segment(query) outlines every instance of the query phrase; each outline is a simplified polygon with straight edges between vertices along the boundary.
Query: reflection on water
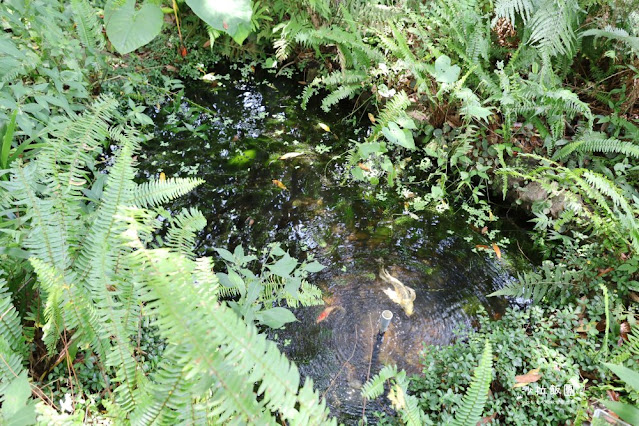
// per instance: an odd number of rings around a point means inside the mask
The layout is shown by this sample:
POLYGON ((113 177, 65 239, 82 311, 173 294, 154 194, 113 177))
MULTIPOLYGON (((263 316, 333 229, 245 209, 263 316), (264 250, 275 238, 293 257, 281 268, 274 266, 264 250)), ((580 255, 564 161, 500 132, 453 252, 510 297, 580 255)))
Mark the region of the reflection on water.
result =
MULTIPOLYGON (((185 103, 172 114, 165 111, 156 112, 157 140, 150 142, 140 160, 141 176, 155 176, 164 171, 167 177, 196 175, 206 180, 206 184, 173 204, 172 209, 196 206, 207 216, 208 226, 200 236, 198 249, 201 254, 213 255, 212 246, 233 247, 238 244, 262 248, 267 242, 280 241, 298 258, 311 253, 328 268, 313 277, 313 281, 325 290, 326 305, 337 307, 323 321, 317 319, 326 306, 298 309, 295 313, 299 321, 271 334, 286 354, 297 363, 302 374, 313 378, 317 389, 325 396, 334 414, 350 425, 362 416, 361 387, 368 377, 376 374, 384 363, 393 363, 413 373, 420 373, 419 353, 424 344, 448 344, 454 336, 453 331, 460 326, 471 326, 472 315, 483 306, 491 315, 505 308, 484 296, 511 279, 506 260, 514 258, 504 249, 504 260, 497 261, 472 250, 477 241, 467 242, 464 237, 477 238, 461 218, 423 213, 418 221, 402 214, 402 206, 388 212, 364 195, 360 186, 342 186, 340 159, 331 156, 342 154, 347 140, 358 138, 354 130, 316 108, 302 111, 291 83, 242 81, 212 92, 207 86, 193 85, 187 95, 216 113, 212 115, 196 113, 185 103), (410 317, 383 292, 392 286, 379 278, 380 258, 393 277, 415 290, 414 314, 410 317), (393 321, 383 338, 377 334, 379 316, 386 308, 394 313, 393 321), (181 124, 187 114, 195 114, 196 132, 184 131, 181 124), (331 153, 319 155, 311 148, 319 143, 331 148, 331 153), (304 154, 287 160, 278 160, 279 156, 292 150, 304 154), (317 126, 320 122, 328 124, 332 132, 325 132, 317 126), (272 184, 273 178, 281 181, 287 189, 283 190, 272 184)), ((386 406, 368 402, 365 414, 386 406)))

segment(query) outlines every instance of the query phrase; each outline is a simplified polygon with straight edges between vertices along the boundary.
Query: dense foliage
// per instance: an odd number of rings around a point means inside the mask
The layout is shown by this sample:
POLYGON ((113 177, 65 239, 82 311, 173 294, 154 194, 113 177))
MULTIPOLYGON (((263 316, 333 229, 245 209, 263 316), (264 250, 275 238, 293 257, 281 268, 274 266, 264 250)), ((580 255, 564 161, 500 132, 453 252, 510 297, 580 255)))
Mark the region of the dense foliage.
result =
POLYGON ((634 0, 533 0, 386 2, 315 0, 229 0, 227 8, 212 0, 161 1, 6 0, 0 6, 0 219, 0 417, 8 424, 86 421, 103 416, 117 423, 251 423, 328 424, 328 413, 309 380, 301 386, 299 372, 260 331, 295 320, 288 307, 321 303, 319 290, 305 279, 322 268, 316 261, 300 262, 276 245, 264 248, 259 259, 241 248, 216 250, 227 272, 212 273, 213 259, 195 257, 192 244, 205 219, 196 209, 169 213, 159 206, 198 187, 200 179, 158 179, 135 183, 135 154, 144 148, 144 127, 153 125, 144 108, 178 97, 183 78, 216 79, 212 67, 221 60, 244 62, 284 75, 303 74, 302 106, 318 97, 327 112, 346 99, 371 127, 365 141, 355 142, 343 153, 345 180, 364 186, 376 199, 402 203, 406 215, 418 219, 424 209, 461 209, 482 243, 476 248, 501 258, 499 246, 509 242, 494 226, 505 205, 516 205, 532 222, 530 234, 546 262, 491 296, 509 297, 518 304, 497 321, 480 315, 476 330, 463 330, 454 346, 424 349, 422 375, 411 378, 389 366, 363 388, 367 399, 386 395, 398 412, 398 418, 379 421, 409 424, 441 423, 550 424, 587 420, 602 403, 633 424, 638 417, 636 363, 639 358, 636 303, 639 298, 639 12, 634 0), (537 394, 558 387, 565 393, 537 394))

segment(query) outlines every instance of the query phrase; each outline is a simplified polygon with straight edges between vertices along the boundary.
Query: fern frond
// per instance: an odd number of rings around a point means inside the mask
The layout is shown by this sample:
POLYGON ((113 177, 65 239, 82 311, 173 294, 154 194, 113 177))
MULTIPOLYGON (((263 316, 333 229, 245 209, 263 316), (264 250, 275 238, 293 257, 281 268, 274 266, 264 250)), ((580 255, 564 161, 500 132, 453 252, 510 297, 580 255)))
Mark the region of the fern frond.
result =
POLYGON ((4 338, 10 349, 24 358, 26 358, 27 353, 27 349, 20 321, 20 316, 13 305, 11 295, 8 290, 6 281, 0 277, 0 338, 4 338))
POLYGON ((455 426, 460 426, 475 425, 481 421, 482 415, 488 396, 489 387, 492 381, 492 345, 487 339, 482 357, 478 366, 475 370, 471 384, 460 404, 456 410, 456 415, 452 424, 455 426))
POLYGON ((369 139, 372 141, 377 139, 382 133, 382 128, 388 126, 391 121, 396 121, 401 118, 408 118, 406 110, 410 105, 411 103, 407 95, 404 91, 395 94, 385 105, 383 109, 379 114, 376 125, 373 130, 369 139))
POLYGON ((535 3, 531 0, 496 0, 495 5, 495 18, 493 23, 497 22, 498 18, 506 18, 513 26, 516 21, 516 16, 520 16, 524 24, 526 24, 532 15, 535 9, 535 3))
POLYGON ((639 37, 635 37, 631 36, 628 32, 623 29, 613 27, 608 25, 601 29, 593 29, 587 30, 581 33, 580 37, 594 36, 595 40, 599 38, 604 37, 608 39, 615 40, 626 44, 632 49, 637 52, 639 52, 639 37))
POLYGON ((150 181, 137 185, 133 189, 133 203, 138 206, 145 207, 153 207, 175 199, 191 191, 205 181, 198 178, 169 178, 165 180, 160 180, 150 181))
POLYGON ((196 233, 201 230, 206 226, 206 220, 202 213, 196 209, 190 209, 188 210, 183 210, 180 214, 170 219, 171 223, 171 227, 169 228, 165 239, 167 247, 171 248, 177 252, 189 257, 194 258, 193 249, 195 242, 196 233))
POLYGON ((558 292, 564 291, 571 286, 574 275, 574 271, 569 271, 563 266, 559 265, 555 266, 546 261, 542 266, 541 270, 536 272, 523 272, 517 274, 518 279, 511 282, 501 289, 488 295, 488 297, 505 296, 532 300, 532 304, 539 304, 546 297, 552 298, 556 296, 558 292))
POLYGON ((72 0, 71 6, 74 16, 74 20, 79 39, 84 46, 90 49, 102 50, 104 48, 105 42, 101 26, 97 18, 96 12, 90 4, 85 0, 72 0))
POLYGON ((639 158, 639 145, 632 142, 627 142, 612 138, 599 138, 592 136, 568 144, 554 154, 553 159, 560 160, 564 159, 574 152, 589 152, 596 152, 622 154, 630 157, 639 158))
POLYGON ((547 50, 551 56, 555 56, 560 54, 570 56, 574 53, 576 41, 576 36, 574 30, 576 19, 576 11, 580 9, 577 2, 573 0, 544 0, 530 20, 530 28, 531 34, 529 38, 529 43, 533 45, 547 50))
POLYGON ((374 376, 366 383, 362 387, 362 395, 369 399, 375 399, 382 395, 384 391, 384 385, 389 379, 397 376, 398 372, 396 365, 387 365, 382 368, 379 373, 374 376))
MULTIPOLYGON (((273 422, 267 411, 279 412, 286 419, 298 419, 309 413, 301 413, 296 407, 298 387, 300 378, 296 367, 292 364, 277 350, 277 346, 258 333, 254 326, 245 323, 230 309, 218 303, 215 295, 210 289, 200 288, 193 285, 194 264, 183 257, 164 249, 147 250, 131 229, 126 235, 135 251, 130 254, 150 291, 145 298, 147 306, 154 310, 159 319, 162 336, 173 345, 189 347, 189 352, 184 358, 190 361, 189 378, 198 375, 214 378, 219 385, 214 388, 211 400, 217 413, 224 418, 235 416, 250 422, 273 422), (253 394, 253 382, 259 382, 257 393, 264 399, 260 402, 245 396, 253 394), (182 320, 186 312, 199 312, 186 323, 182 320), (265 412, 262 405, 268 408, 265 412)), ((322 424, 327 420, 325 411, 319 417, 309 418, 310 423, 322 424)))

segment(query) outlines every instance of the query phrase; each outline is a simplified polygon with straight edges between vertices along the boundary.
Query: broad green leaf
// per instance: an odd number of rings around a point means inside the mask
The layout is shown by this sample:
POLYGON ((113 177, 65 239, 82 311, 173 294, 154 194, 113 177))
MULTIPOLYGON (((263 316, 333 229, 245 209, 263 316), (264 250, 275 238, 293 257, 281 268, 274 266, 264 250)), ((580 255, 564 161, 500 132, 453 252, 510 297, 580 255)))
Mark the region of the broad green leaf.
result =
POLYGON ((325 268, 325 266, 316 261, 314 261, 310 263, 305 265, 304 268, 307 271, 311 273, 319 272, 325 268))
POLYGON ((459 66, 455 65, 451 65, 451 59, 445 55, 441 55, 435 62, 435 69, 434 76, 437 81, 441 83, 446 83, 451 84, 456 82, 459 76, 461 70, 459 66))
POLYGON ((605 406, 616 414, 622 419, 627 422, 633 425, 639 425, 639 408, 635 407, 631 405, 618 402, 614 401, 601 401, 605 406))
POLYGON ((367 158, 370 154, 383 153, 386 151, 379 142, 369 142, 365 143, 358 144, 358 153, 361 158, 367 158))
POLYGON ((409 129, 402 129, 394 122, 389 122, 388 127, 383 127, 382 132, 390 142, 394 143, 411 150, 415 150, 415 145, 412 133, 409 129))
POLYGON ((159 5, 149 1, 144 2, 140 8, 136 10, 136 0, 127 0, 122 4, 115 0, 110 0, 105 7, 105 22, 107 35, 116 50, 122 54, 127 54, 148 43, 152 40, 161 32, 164 16, 159 5))
POLYGON ((609 363, 605 363, 603 364, 612 371, 623 381, 630 387, 635 390, 639 392, 639 372, 635 371, 623 366, 609 363))
POLYGON ((257 319, 262 323, 268 326, 268 327, 276 329, 281 327, 285 324, 291 322, 297 321, 297 320, 293 313, 287 309, 282 307, 277 307, 259 312, 256 315, 257 319))
POLYGON ((36 416, 35 407, 29 400, 31 393, 31 389, 28 380, 26 370, 12 380, 6 389, 2 399, 3 399, 2 407, 0 413, 0 423, 7 425, 20 426, 35 424, 36 416))
POLYGON ((274 264, 268 266, 272 273, 286 279, 290 274, 295 268, 297 264, 297 260, 293 258, 286 252, 285 255, 281 258, 274 264))
POLYGON ((0 132, 2 135, 2 145, 0 153, 0 168, 4 169, 8 167, 8 160, 16 124, 16 117, 19 110, 14 110, 8 123, 0 132))
POLYGON ((221 248, 215 248, 215 250, 222 258, 228 262, 233 263, 235 263, 235 259, 232 253, 229 251, 225 249, 221 248))
POLYGON ((186 0, 186 2, 196 15, 216 30, 223 31, 229 34, 238 44, 242 44, 251 31, 251 26, 252 6, 250 0, 186 0))

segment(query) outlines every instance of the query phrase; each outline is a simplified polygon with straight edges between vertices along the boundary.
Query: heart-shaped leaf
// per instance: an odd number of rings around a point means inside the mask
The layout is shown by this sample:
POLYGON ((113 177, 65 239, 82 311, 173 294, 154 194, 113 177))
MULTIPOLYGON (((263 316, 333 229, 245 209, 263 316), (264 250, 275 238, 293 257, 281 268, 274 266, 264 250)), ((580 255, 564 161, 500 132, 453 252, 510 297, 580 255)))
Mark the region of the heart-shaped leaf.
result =
POLYGON ((153 40, 161 31, 163 23, 163 14, 160 6, 148 1, 143 4, 137 11, 136 8, 136 0, 127 0, 123 3, 113 0, 109 0, 105 7, 105 22, 107 35, 113 46, 119 53, 124 54, 129 53, 153 40))
POLYGON ((394 122, 389 122, 388 127, 383 127, 382 132, 390 142, 397 144, 411 150, 415 150, 415 145, 412 133, 409 129, 402 129, 394 122))
POLYGON ((461 70, 459 66, 455 65, 451 65, 451 59, 445 55, 441 55, 435 62, 435 69, 434 76, 437 81, 441 83, 446 83, 451 84, 456 82, 459 76, 461 70))
POLYGON ((250 0, 186 0, 186 2, 196 15, 212 27, 217 30, 223 31, 229 34, 238 44, 242 44, 251 31, 251 24, 252 8, 250 0))

